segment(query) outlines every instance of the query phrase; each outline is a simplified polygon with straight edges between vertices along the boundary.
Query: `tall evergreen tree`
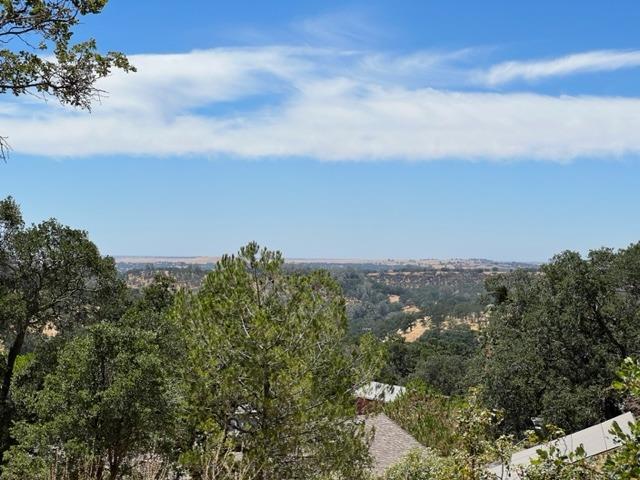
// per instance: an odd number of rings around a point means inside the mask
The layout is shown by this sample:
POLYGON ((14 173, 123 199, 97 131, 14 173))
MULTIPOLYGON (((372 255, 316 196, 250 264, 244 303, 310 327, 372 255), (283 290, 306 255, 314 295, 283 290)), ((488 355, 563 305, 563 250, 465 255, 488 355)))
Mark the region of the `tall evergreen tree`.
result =
MULTIPOLYGON (((250 465, 254 476, 265 479, 362 478, 369 462, 363 426, 355 421, 355 407, 352 391, 362 378, 356 356, 367 355, 369 361, 376 358, 374 345, 366 339, 359 353, 350 351, 345 341, 347 328, 344 301, 338 286, 326 272, 318 271, 307 274, 284 272, 282 254, 260 249, 254 242, 240 250, 239 256, 225 256, 208 276, 200 292, 179 296, 175 313, 188 333, 187 344, 189 355, 186 373, 190 391, 191 416, 200 440, 193 445, 207 444, 201 439, 217 435, 227 450, 242 454, 244 464, 250 465)), ((193 475, 206 476, 201 470, 193 475)))

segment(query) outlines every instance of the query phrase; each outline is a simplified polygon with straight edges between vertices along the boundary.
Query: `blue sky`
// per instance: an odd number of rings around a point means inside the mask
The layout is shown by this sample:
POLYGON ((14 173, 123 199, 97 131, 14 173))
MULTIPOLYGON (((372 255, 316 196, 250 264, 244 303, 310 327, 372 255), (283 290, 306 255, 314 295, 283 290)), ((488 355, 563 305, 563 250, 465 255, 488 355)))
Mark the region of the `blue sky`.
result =
POLYGON ((118 255, 219 255, 254 239, 291 257, 374 258, 479 257, 541 261, 564 249, 587 250, 605 245, 616 248, 640 240, 640 225, 636 220, 640 197, 640 38, 637 32, 640 4, 625 0, 606 6, 601 2, 483 2, 407 1, 352 3, 340 2, 215 2, 191 0, 184 3, 111 0, 102 15, 86 19, 77 36, 95 35, 102 49, 126 51, 140 72, 130 75, 116 74, 99 85, 110 93, 88 114, 29 99, 2 98, 0 123, 14 150, 7 164, 0 165, 0 193, 15 195, 30 222, 52 217, 87 231, 104 253, 118 255))

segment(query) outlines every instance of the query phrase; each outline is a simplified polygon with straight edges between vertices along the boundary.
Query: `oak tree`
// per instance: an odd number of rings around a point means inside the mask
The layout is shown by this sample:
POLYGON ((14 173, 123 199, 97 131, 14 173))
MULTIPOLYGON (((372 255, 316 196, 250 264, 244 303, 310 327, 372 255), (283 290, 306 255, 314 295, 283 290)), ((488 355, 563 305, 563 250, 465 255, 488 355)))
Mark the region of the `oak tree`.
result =
POLYGON ((16 361, 22 350, 28 335, 40 335, 46 330, 50 336, 79 325, 90 323, 104 315, 100 308, 108 303, 109 298, 123 286, 116 278, 115 264, 112 258, 101 256, 97 248, 87 237, 86 232, 65 226, 52 219, 36 225, 25 226, 18 204, 9 196, 0 202, 0 337, 6 355, 2 359, 2 383, 0 387, 0 418, 1 432, 0 452, 7 448, 7 430, 11 423, 11 387, 16 361))
MULTIPOLYGON (((58 99, 61 103, 88 110, 101 91, 95 86, 97 80, 107 76, 115 68, 130 72, 135 70, 124 54, 117 52, 99 53, 95 39, 72 43, 74 29, 83 16, 101 13, 108 0, 0 0, 0 88, 0 93, 10 93, 17 96, 27 94, 58 99)), ((5 158, 8 145, 6 137, 0 137, 0 157, 5 158)))

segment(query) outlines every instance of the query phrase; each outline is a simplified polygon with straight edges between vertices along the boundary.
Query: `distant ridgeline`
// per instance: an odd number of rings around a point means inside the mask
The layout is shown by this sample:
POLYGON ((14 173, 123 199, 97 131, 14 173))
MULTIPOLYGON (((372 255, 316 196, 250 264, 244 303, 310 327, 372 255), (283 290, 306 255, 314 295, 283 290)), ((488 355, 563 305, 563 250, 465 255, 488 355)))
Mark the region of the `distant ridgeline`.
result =
MULTIPOLYGON (((369 331, 380 337, 400 332, 408 341, 414 341, 426 331, 432 329, 449 329, 461 325, 469 325, 474 330, 482 317, 486 301, 484 283, 488 275, 520 269, 530 270, 539 268, 536 264, 512 262, 497 262, 481 259, 455 260, 361 260, 294 260, 288 260, 285 268, 291 271, 303 271, 317 269, 327 269, 333 275, 342 287, 346 301, 351 333, 356 336, 369 331)), ((131 288, 140 289, 150 284, 157 273, 174 277, 179 287, 195 290, 199 288, 208 272, 215 267, 216 257, 116 257, 118 270, 131 288)))

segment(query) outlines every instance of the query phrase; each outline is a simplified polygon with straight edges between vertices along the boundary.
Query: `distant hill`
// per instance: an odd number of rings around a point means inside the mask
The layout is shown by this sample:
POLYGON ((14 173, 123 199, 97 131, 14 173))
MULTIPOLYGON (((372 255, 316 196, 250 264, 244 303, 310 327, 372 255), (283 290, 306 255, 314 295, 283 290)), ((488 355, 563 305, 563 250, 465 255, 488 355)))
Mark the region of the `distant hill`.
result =
MULTIPOLYGON (((414 341, 425 331, 431 329, 449 329, 461 324, 466 325, 475 330, 482 321, 486 303, 484 285, 485 280, 489 275, 498 274, 519 268, 538 269, 538 264, 519 262, 499 262, 482 259, 461 259, 439 260, 431 259, 409 260, 303 259, 288 259, 286 267, 292 270, 300 270, 324 268, 330 272, 342 287, 346 299, 350 330, 355 335, 370 331, 381 337, 398 332, 405 332, 414 341), (411 329, 416 326, 422 327, 421 333, 411 329)), ((173 276, 180 287, 195 290, 200 287, 208 271, 214 267, 218 257, 134 257, 116 257, 118 269, 130 287, 139 289, 149 284, 157 273, 173 276)))
MULTIPOLYGON (((495 261, 487 259, 462 259, 458 258, 448 259, 340 259, 318 258, 287 258, 286 262, 293 265, 312 266, 331 269, 336 268, 354 268, 368 270, 385 270, 398 267, 413 267, 439 270, 444 269, 460 270, 475 269, 502 271, 508 271, 520 268, 531 269, 538 269, 539 263, 508 261, 495 261)), ((116 256, 115 260, 120 271, 145 268, 150 266, 154 268, 185 268, 189 266, 196 266, 206 269, 212 269, 221 257, 211 256, 174 257, 151 256, 116 256)))

